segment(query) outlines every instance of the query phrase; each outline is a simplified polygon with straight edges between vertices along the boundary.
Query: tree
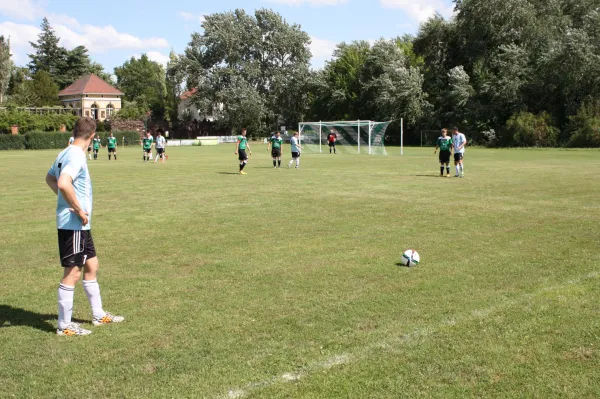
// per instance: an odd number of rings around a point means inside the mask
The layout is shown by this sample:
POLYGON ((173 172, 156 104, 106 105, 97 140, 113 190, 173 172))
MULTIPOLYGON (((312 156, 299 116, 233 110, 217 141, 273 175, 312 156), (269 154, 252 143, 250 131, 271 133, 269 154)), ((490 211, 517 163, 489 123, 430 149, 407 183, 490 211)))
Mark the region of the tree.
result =
POLYGON ((125 95, 125 100, 130 101, 135 101, 139 105, 147 104, 148 109, 152 111, 153 118, 160 119, 164 117, 165 111, 165 98, 166 92, 164 68, 156 62, 150 60, 145 53, 138 59, 133 57, 121 66, 115 68, 115 74, 117 77, 117 86, 125 95))
POLYGON ((67 51, 58 45, 59 39, 50 25, 46 17, 44 18, 41 27, 41 31, 38 37, 38 43, 30 42, 30 45, 35 49, 35 54, 29 54, 30 62, 28 66, 32 75, 34 75, 39 71, 43 71, 49 74, 51 78, 58 82, 61 81, 60 77, 66 66, 66 57, 67 51))
POLYGON ((4 35, 0 35, 0 103, 2 103, 4 99, 4 95, 7 91, 11 76, 13 66, 12 64, 10 50, 10 39, 5 39, 4 35))
POLYGON ((172 123, 176 123, 178 120, 178 108, 185 78, 184 72, 182 66, 179 56, 173 51, 171 51, 169 57, 170 59, 167 65, 166 78, 166 97, 165 102, 166 114, 172 123))
POLYGON ((188 88, 197 88, 197 94, 192 100, 201 113, 219 115, 219 125, 236 130, 246 123, 251 133, 255 129, 264 130, 277 128, 280 124, 293 125, 301 119, 308 106, 307 84, 310 75, 308 67, 310 58, 309 44, 311 38, 296 25, 290 25, 278 14, 270 10, 257 10, 253 16, 240 9, 230 12, 213 14, 206 17, 203 23, 204 33, 192 33, 192 38, 181 60, 188 88))
POLYGON ((33 76, 32 87, 37 97, 37 100, 34 105, 37 107, 48 106, 52 106, 57 105, 58 99, 58 94, 59 90, 57 85, 54 82, 51 77, 47 72, 40 70, 33 76))

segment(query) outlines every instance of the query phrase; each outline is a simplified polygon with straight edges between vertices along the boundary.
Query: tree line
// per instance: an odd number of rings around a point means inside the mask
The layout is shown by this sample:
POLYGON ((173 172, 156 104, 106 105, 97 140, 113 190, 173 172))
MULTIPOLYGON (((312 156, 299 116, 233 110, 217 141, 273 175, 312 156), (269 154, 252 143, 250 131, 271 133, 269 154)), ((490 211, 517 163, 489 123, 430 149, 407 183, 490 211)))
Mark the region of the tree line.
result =
MULTIPOLYGON (((478 144, 494 146, 600 146, 600 0, 455 0, 455 13, 449 20, 437 14, 421 25, 417 33, 374 42, 360 41, 338 44, 332 57, 318 70, 310 69, 310 37, 299 25, 289 23, 280 15, 270 9, 259 9, 252 14, 239 10, 208 15, 202 25, 202 31, 193 33, 183 54, 171 53, 166 69, 145 57, 133 58, 115 69, 116 86, 124 92, 126 105, 120 115, 136 117, 150 108, 154 117, 178 123, 177 107, 182 90, 198 89, 192 100, 201 115, 214 115, 221 130, 236 130, 242 127, 261 134, 308 120, 404 120, 407 143, 417 143, 421 131, 456 125, 478 144)), ((43 69, 60 88, 72 79, 72 75, 60 75, 61 65, 67 65, 69 58, 63 50, 56 65, 51 65, 42 56, 58 51, 42 23, 42 32, 27 72, 31 76, 43 69)), ((0 50, 0 88, 4 89, 4 61, 0 50)), ((79 49, 72 61, 87 55, 79 49)), ((9 97, 15 96, 7 82, 9 97)), ((96 64, 79 62, 89 68, 96 64)))

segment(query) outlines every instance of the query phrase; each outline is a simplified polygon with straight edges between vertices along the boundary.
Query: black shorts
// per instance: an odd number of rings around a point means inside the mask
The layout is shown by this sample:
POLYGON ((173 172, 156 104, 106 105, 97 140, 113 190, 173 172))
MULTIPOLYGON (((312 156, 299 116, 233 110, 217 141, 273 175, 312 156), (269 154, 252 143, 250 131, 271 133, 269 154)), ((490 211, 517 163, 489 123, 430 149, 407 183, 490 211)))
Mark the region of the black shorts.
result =
POLYGON ((451 152, 448 150, 441 150, 439 154, 439 162, 443 164, 449 163, 450 161, 451 152))
POLYGON ((87 151, 90 152, 91 152, 92 148, 93 147, 88 147, 87 151))
POLYGON ((110 153, 114 153, 116 152, 116 148, 108 148, 108 152, 110 153))
POLYGON ((301 154, 299 153, 301 152, 292 152, 292 158, 299 158, 301 154))
POLYGON ((93 149, 93 151, 94 153, 98 153, 99 149, 95 149, 97 148, 93 149))
POLYGON ((238 152, 238 157, 240 161, 244 161, 248 160, 248 157, 245 150, 239 149, 238 152))
POLYGON ((146 153, 151 153, 151 148, 147 149, 142 150, 146 153))
POLYGON ((281 157, 281 148, 272 148, 271 154, 273 158, 277 158, 281 157))
POLYGON ((455 162, 459 162, 459 161, 463 160, 464 156, 462 153, 454 153, 454 160, 455 162))
POLYGON ((335 147, 335 142, 329 142, 329 147, 335 147))
POLYGON ((58 237, 59 251, 62 267, 80 267, 84 266, 86 260, 96 257, 96 253, 92 236, 90 230, 68 230, 58 229, 58 237))
POLYGON ((164 152, 164 148, 157 148, 156 150, 158 155, 162 155, 164 152))

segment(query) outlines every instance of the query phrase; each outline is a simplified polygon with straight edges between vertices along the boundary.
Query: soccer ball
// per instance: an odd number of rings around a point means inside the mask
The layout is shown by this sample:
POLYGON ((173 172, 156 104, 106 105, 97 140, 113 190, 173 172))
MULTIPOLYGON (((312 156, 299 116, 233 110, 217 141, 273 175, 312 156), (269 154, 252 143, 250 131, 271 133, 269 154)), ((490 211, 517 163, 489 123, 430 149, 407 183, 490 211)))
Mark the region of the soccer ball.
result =
POLYGON ((404 252, 402 256, 401 264, 405 266, 412 267, 417 266, 420 261, 420 257, 416 250, 409 249, 404 252))

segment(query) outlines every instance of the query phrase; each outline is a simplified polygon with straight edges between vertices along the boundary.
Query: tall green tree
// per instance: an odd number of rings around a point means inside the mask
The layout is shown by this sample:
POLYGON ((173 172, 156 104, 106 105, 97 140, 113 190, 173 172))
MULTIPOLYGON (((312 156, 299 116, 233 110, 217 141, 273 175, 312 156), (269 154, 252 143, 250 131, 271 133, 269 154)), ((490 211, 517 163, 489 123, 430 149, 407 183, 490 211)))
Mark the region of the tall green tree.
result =
POLYGON ((125 95, 125 101, 135 101, 140 106, 147 105, 152 112, 152 117, 156 119, 161 119, 165 116, 166 76, 165 71, 162 65, 149 59, 145 53, 138 59, 133 57, 121 66, 115 68, 115 74, 117 78, 117 86, 125 95))
POLYGON ((49 74, 55 81, 59 82, 61 74, 66 69, 66 56, 67 52, 63 47, 59 46, 59 39, 50 24, 47 18, 44 18, 41 24, 41 32, 39 33, 37 42, 30 42, 30 44, 35 51, 33 54, 29 54, 30 62, 28 65, 32 75, 34 75, 39 71, 43 71, 49 74))
POLYGON ((10 80, 13 67, 11 59, 10 48, 10 39, 6 39, 3 35, 0 35, 0 103, 4 102, 4 96, 7 91, 10 80))
POLYGON ((308 106, 309 52, 310 37, 297 25, 290 25, 278 14, 270 10, 262 9, 251 15, 240 9, 235 11, 208 15, 203 23, 203 33, 193 33, 191 41, 181 59, 188 88, 198 88, 197 94, 193 100, 201 113, 217 116, 221 126, 236 130, 246 123, 251 132, 259 130, 274 129, 281 124, 293 125, 305 114, 308 106))
POLYGON ((178 108, 180 101, 180 97, 183 92, 183 86, 185 78, 185 75, 180 58, 173 50, 171 50, 166 70, 166 95, 165 104, 166 114, 171 123, 176 124, 178 120, 178 108))
POLYGON ((37 99, 34 105, 37 107, 48 106, 53 106, 58 105, 58 94, 59 90, 58 86, 54 82, 51 77, 47 72, 40 70, 33 77, 32 83, 32 87, 37 97, 37 99))

